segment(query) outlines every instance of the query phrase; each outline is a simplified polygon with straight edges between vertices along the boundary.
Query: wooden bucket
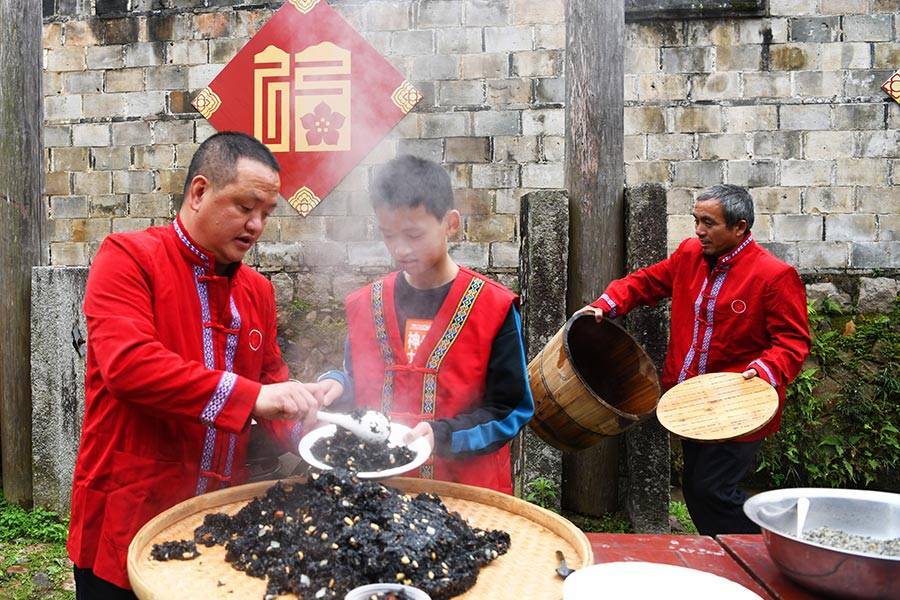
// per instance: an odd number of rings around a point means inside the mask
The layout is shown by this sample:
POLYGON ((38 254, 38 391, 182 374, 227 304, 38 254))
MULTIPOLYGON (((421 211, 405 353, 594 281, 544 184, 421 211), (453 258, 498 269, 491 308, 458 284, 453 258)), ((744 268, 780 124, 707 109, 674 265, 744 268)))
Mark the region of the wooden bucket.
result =
POLYGON ((597 323, 592 315, 575 315, 567 322, 528 366, 530 384, 535 403, 535 415, 529 425, 544 441, 564 451, 575 452, 591 447, 608 437, 620 434, 629 427, 653 414, 660 396, 660 386, 657 373, 651 359, 629 333, 608 318, 597 323))

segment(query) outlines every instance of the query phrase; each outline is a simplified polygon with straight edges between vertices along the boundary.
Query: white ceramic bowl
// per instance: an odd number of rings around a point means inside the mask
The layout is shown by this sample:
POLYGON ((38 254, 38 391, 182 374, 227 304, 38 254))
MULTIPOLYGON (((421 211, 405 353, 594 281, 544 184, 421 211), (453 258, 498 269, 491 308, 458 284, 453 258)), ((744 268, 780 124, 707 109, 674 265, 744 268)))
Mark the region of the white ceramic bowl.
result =
POLYGON ((376 583, 358 587, 353 589, 345 596, 345 600, 368 600, 372 594, 387 592, 404 592, 411 600, 431 600, 430 596, 420 589, 405 585, 389 583, 376 583))

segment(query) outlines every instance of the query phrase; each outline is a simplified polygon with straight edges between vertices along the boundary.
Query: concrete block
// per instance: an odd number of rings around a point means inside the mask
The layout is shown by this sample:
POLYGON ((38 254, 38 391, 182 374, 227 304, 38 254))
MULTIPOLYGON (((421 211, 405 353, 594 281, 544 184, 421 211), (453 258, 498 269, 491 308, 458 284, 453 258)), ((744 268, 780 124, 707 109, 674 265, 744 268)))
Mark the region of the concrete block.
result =
POLYGON ((45 148, 70 146, 72 145, 71 132, 71 127, 64 125, 59 126, 45 125, 43 129, 43 139, 45 148))
POLYGON ((516 135, 522 133, 522 122, 523 114, 518 111, 480 111, 474 113, 472 130, 475 136, 516 135))
POLYGON ((833 106, 834 122, 834 128, 842 130, 870 130, 883 128, 884 122, 884 107, 880 104, 837 104, 833 106))
POLYGON ((886 242, 864 242, 852 243, 850 251, 850 267, 861 269, 890 269, 900 267, 900 242, 894 241, 886 242))
POLYGON ((490 79, 485 81, 486 87, 486 104, 491 107, 500 109, 521 108, 528 108, 533 107, 532 94, 532 81, 528 79, 511 78, 509 79, 490 79))
POLYGON ((108 218, 115 217, 124 217, 127 213, 127 195, 96 195, 89 198, 89 214, 92 219, 104 217, 108 218))
POLYGON ((712 48, 700 46, 698 47, 686 47, 662 48, 662 70, 668 73, 707 73, 713 70, 713 53, 712 48))
POLYGON ((160 65, 164 63, 165 42, 144 42, 142 43, 130 44, 125 46, 125 51, 124 62, 126 67, 142 67, 160 65))
POLYGON ((411 72, 411 77, 416 80, 432 81, 448 79, 457 79, 460 75, 460 57, 454 56, 429 54, 424 56, 418 56, 413 58, 413 64, 411 72))
POLYGON ((489 265, 489 244, 482 243, 456 242, 450 244, 449 251, 450 256, 459 264, 474 269, 486 269, 489 265))
POLYGON ((129 215, 133 217, 147 217, 170 218, 174 215, 171 197, 169 194, 157 193, 151 193, 149 194, 131 194, 129 201, 129 215))
POLYGON ((494 268, 505 268, 516 269, 519 265, 519 250, 520 244, 517 242, 495 242, 490 244, 490 265, 494 268))
POLYGON ((513 53, 510 69, 510 74, 515 77, 559 77, 563 71, 563 52, 558 50, 536 50, 517 52, 513 53))
POLYGON ((863 159, 853 159, 846 158, 837 160, 836 181, 838 185, 883 186, 888 184, 888 164, 882 159, 867 158, 863 159))
POLYGON ((682 74, 641 74, 636 77, 637 85, 637 95, 640 100, 649 101, 677 100, 686 98, 689 84, 687 76, 682 74))
POLYGON ((525 135, 565 135, 565 109, 544 109, 542 110, 527 110, 522 112, 522 133, 525 135))
POLYGON ((206 64, 209 60, 209 44, 207 40, 181 40, 166 43, 165 48, 165 53, 168 63, 180 65, 193 65, 206 64))
POLYGON ((88 268, 34 267, 32 273, 31 374, 32 396, 32 447, 34 498, 35 505, 49 508, 65 515, 69 512, 72 478, 79 443, 84 405, 85 340, 87 333, 82 307, 88 268))
POLYGON ((676 107, 674 110, 674 124, 673 131, 677 132, 698 133, 714 133, 722 130, 722 126, 721 107, 713 105, 710 106, 676 107))
POLYGON ((494 190, 479 189, 481 190, 465 189, 456 189, 454 192, 454 206, 463 216, 474 215, 488 215, 492 213, 492 200, 495 194, 494 190))
POLYGON ((89 150, 85 147, 74 147, 70 148, 55 148, 51 149, 50 154, 51 159, 50 163, 54 171, 84 171, 88 170, 89 164, 89 150))
POLYGON ((129 122, 114 123, 110 126, 112 134, 112 144, 126 146, 133 145, 144 144, 151 139, 150 124, 144 121, 129 122))
POLYGON ((45 52, 45 68, 50 71, 62 72, 71 71, 82 71, 86 65, 86 49, 83 47, 74 47, 70 48, 66 48, 52 49, 45 52))
POLYGON ((516 228, 516 218, 512 215, 492 215, 488 216, 480 215, 476 215, 465 218, 465 240, 471 242, 510 242, 515 238, 516 228))
POLYGON ((724 130, 730 132, 745 132, 763 130, 772 130, 777 129, 777 107, 773 105, 758 105, 754 106, 735 106, 723 108, 725 126, 724 130))
POLYGON ((877 216, 878 230, 878 241, 900 241, 900 214, 882 214, 877 216))
POLYGON ((741 96, 740 85, 740 79, 738 73, 732 72, 715 73, 694 75, 689 76, 690 81, 691 93, 692 98, 699 101, 710 100, 716 100, 737 98, 741 96))
POLYGON ((113 173, 113 193, 148 193, 154 190, 154 182, 153 173, 146 171, 117 171, 113 173))
POLYGON ((791 96, 791 83, 789 74, 781 72, 771 72, 753 73, 743 73, 744 87, 744 98, 778 98, 791 96))
POLYGON ((440 29, 436 31, 436 44, 437 54, 443 55, 472 54, 484 51, 482 35, 482 29, 478 28, 468 27, 466 28, 440 29))
POLYGON ((731 20, 709 19, 691 19, 686 22, 687 30, 685 45, 698 47, 721 46, 731 46, 738 43, 739 37, 737 23, 731 20))
MULTIPOLYGON (((279 238, 281 242, 291 242, 324 241, 326 238, 326 229, 327 221, 332 220, 321 217, 311 215, 305 218, 300 218, 282 217, 278 219, 280 223, 280 234, 279 238)), ((353 216, 352 220, 362 224, 363 228, 363 235, 358 236, 355 241, 365 238, 365 219, 361 219, 353 216)))
POLYGON ((826 15, 836 15, 865 14, 868 12, 868 0, 821 0, 820 9, 820 13, 826 15))
POLYGON ((770 49, 769 56, 769 65, 771 70, 776 71, 814 70, 818 67, 817 52, 816 44, 773 44, 770 49))
POLYGON ((819 159, 826 159, 840 157, 850 157, 854 155, 855 147, 855 136, 853 132, 845 131, 811 131, 806 133, 805 154, 806 158, 819 159))
POLYGON ((424 114, 420 115, 420 123, 422 137, 449 137, 465 135, 467 133, 466 126, 466 115, 461 113, 435 113, 433 114, 424 114))
POLYGON ((840 17, 836 16, 817 16, 815 17, 804 17, 792 19, 790 21, 789 39, 794 42, 834 42, 840 40, 841 26, 840 17))
POLYGON ((146 90, 178 90, 187 88, 188 82, 188 67, 180 65, 167 65, 163 66, 146 68, 146 90))
POLYGON ((155 121, 152 126, 154 143, 161 144, 175 144, 193 142, 193 124, 188 121, 155 121))
POLYGON ((777 161, 755 160, 731 160, 726 163, 726 173, 725 182, 731 184, 747 187, 764 187, 777 185, 778 181, 777 161))
POLYGON ((523 187, 535 189, 547 188, 552 189, 561 189, 565 187, 565 164, 561 163, 534 164, 536 163, 522 165, 521 184, 523 187))
POLYGON ((565 0, 509 0, 510 19, 513 24, 550 23, 563 23, 565 19, 565 0))
POLYGON ((883 41, 890 41, 893 37, 893 27, 891 15, 887 14, 872 14, 870 15, 848 15, 843 18, 843 32, 845 41, 860 41, 864 42, 883 41))
POLYGON ((55 96, 45 97, 44 104, 45 119, 49 121, 76 120, 82 117, 82 96, 78 95, 66 95, 62 96, 55 96))
POLYGON ((823 239, 823 219, 821 216, 809 215, 774 215, 773 219, 774 229, 774 239, 780 241, 817 241, 823 239))
POLYGON ((862 42, 840 42, 823 44, 820 47, 821 68, 827 70, 850 69, 863 69, 872 67, 870 44, 862 42))
POLYGON ((626 135, 644 133, 663 133, 666 129, 664 108, 655 106, 626 106, 624 109, 624 127, 626 135))
POLYGON ((135 68, 131 69, 123 69, 106 71, 103 89, 106 92, 129 92, 140 91, 144 89, 144 70, 140 68, 135 68))
POLYGON ((700 161, 686 161, 674 163, 674 175, 672 181, 674 185, 693 187, 706 187, 723 182, 723 165, 722 161, 702 160, 700 161))
POLYGON ((861 156, 866 157, 875 157, 900 158, 900 130, 892 129, 893 130, 873 131, 863 133, 860 139, 861 143, 861 156))
POLYGON ((870 70, 851 70, 847 72, 847 77, 845 83, 845 96, 852 97, 877 99, 879 101, 884 98, 884 94, 880 87, 894 72, 894 69, 874 69, 870 70))
POLYGON ((716 65, 718 70, 727 71, 756 71, 760 70, 762 61, 762 50, 760 45, 748 45, 728 46, 715 46, 716 65))
POLYGON ((116 93, 101 93, 99 94, 88 94, 83 97, 83 115, 88 118, 102 118, 107 119, 124 114, 125 98, 124 94, 116 93))
POLYGON ((694 151, 694 134, 659 134, 659 135, 647 135, 647 156, 649 160, 657 160, 661 159, 676 160, 687 160, 695 158, 694 151))
POLYGON ((166 113, 166 93, 155 91, 147 91, 145 92, 132 92, 123 94, 125 102, 125 116, 144 117, 151 115, 166 113))
POLYGON ((415 23, 417 27, 422 28, 451 27, 462 25, 463 11, 463 4, 461 0, 427 0, 417 6, 415 23))
POLYGON ((564 24, 539 24, 534 27, 535 36, 534 43, 534 49, 565 49, 566 45, 566 29, 564 24))
POLYGON ((892 42, 874 43, 874 51, 873 66, 877 69, 889 69, 900 64, 900 43, 896 42, 892 42))
POLYGON ((809 214, 821 214, 850 213, 854 211, 853 187, 812 187, 803 192, 802 199, 802 212, 809 214))
POLYGON ((477 54, 460 56, 460 75, 462 79, 503 78, 509 76, 509 58, 507 54, 501 53, 481 53, 477 54))
POLYGON ((820 186, 829 185, 831 182, 832 161, 816 160, 784 160, 782 163, 782 169, 781 184, 785 186, 820 186))
POLYGON ((88 217, 87 199, 83 196, 51 196, 50 201, 50 218, 55 219, 70 219, 84 218, 88 217))
MULTIPOLYGON (((103 87, 103 71, 77 71, 63 74, 63 85, 66 92, 77 94, 90 94, 100 92, 103 87)), ((46 87, 44 92, 47 93, 46 87)))
POLYGON ((815 14, 817 10, 817 0, 770 0, 770 14, 780 16, 798 16, 815 14))
POLYGON ((876 220, 875 215, 851 214, 835 214, 825 216, 825 239, 835 241, 874 241, 876 237, 876 220))
POLYGON ((753 197, 756 213, 786 214, 793 214, 800 213, 801 205, 801 201, 800 190, 796 188, 784 187, 761 187, 749 189, 752 197, 753 197))
POLYGON ((65 196, 70 195, 72 190, 72 185, 70 173, 66 172, 49 172, 45 174, 45 183, 44 194, 54 196, 58 195, 65 196))
POLYGON ((656 48, 632 47, 626 47, 624 55, 624 68, 625 72, 630 74, 645 73, 658 73, 660 70, 660 49, 656 48))
MULTIPOLYGON (((493 162, 504 163, 517 163, 521 164, 538 162, 541 159, 540 150, 539 138, 535 136, 499 136, 494 138, 493 158, 493 162)), ((549 187, 547 186, 533 186, 536 187, 549 187)), ((476 156, 481 156, 481 154, 476 154, 476 156)))
POLYGON ((149 146, 134 146, 134 164, 135 168, 148 170, 155 169, 168 169, 174 167, 174 146, 166 144, 157 144, 149 146))
POLYGON ((678 21, 659 20, 655 21, 626 23, 626 46, 656 47, 669 46, 681 46, 685 45, 684 25, 678 21))
POLYGON ((430 54, 434 52, 434 34, 433 30, 413 30, 409 31, 396 31, 391 33, 390 49, 391 54, 405 56, 413 56, 417 55, 430 54))
POLYGON ((562 77, 549 77, 545 78, 541 78, 536 81, 535 92, 535 101, 538 105, 545 104, 556 104, 561 105, 565 103, 565 79, 562 77))
POLYGON ((660 184, 668 182, 669 178, 669 167, 670 163, 667 161, 649 161, 627 164, 625 166, 625 177, 627 186, 636 186, 647 183, 653 183, 660 184))
POLYGON ((835 98, 841 95, 843 84, 843 71, 800 71, 791 73, 795 92, 798 97, 814 97, 835 98))
POLYGON ((844 269, 850 266, 849 259, 849 244, 844 242, 822 241, 812 241, 808 242, 799 242, 797 246, 800 269, 805 270, 830 269, 844 269))
POLYGON ((128 170, 131 166, 131 148, 126 146, 111 146, 107 147, 91 148, 91 154, 92 162, 94 170, 128 170))
POLYGON ((625 162, 633 162, 647 159, 646 146, 646 136, 640 135, 624 135, 623 151, 625 162))
POLYGON ((826 130, 830 128, 830 107, 826 105, 783 105, 780 107, 781 129, 790 130, 826 130))
POLYGON ((533 40, 534 34, 533 27, 529 26, 507 27, 486 27, 484 30, 484 44, 486 52, 506 52, 529 51, 533 49, 533 40))
POLYGON ((900 283, 896 279, 885 277, 870 278, 862 277, 859 282, 860 286, 859 290, 858 307, 860 312, 866 314, 876 313, 881 314, 891 313, 900 293, 900 283))
POLYGON ((509 7, 507 3, 499 3, 492 0, 465 0, 464 5, 464 21, 465 25, 470 27, 489 26, 501 26, 509 23, 509 7))
POLYGON ((480 105, 484 103, 485 99, 484 83, 479 80, 464 80, 460 81, 441 81, 438 85, 438 105, 447 107, 480 105))
POLYGON ((726 134, 698 134, 699 146, 699 158, 704 159, 744 159, 749 157, 747 136, 739 133, 728 133, 726 134))
POLYGON ((144 229, 153 225, 153 220, 149 218, 124 218, 114 219, 112 229, 114 233, 133 231, 138 231, 144 229))
POLYGON ((520 167, 518 164, 501 163, 503 164, 476 164, 472 166, 472 187, 492 189, 497 188, 510 188, 519 187, 520 175, 519 171, 520 167))
POLYGON ((858 201, 858 211, 865 213, 894 214, 900 214, 900 189, 896 186, 889 187, 862 187, 857 189, 858 201))
POLYGON ((565 138, 562 136, 546 136, 541 140, 543 141, 542 148, 541 159, 548 162, 565 162, 565 138))
POLYGON ((886 12, 894 14, 900 11, 900 4, 898 4, 898 0, 873 0, 871 4, 871 13, 881 13, 886 12))
POLYGON ((78 195, 92 196, 102 194, 107 194, 111 192, 111 172, 95 171, 93 172, 78 172, 74 173, 74 179, 73 192, 78 195))
POLYGON ((797 131, 763 131, 752 133, 751 140, 752 156, 759 158, 801 158, 801 132, 797 131))
POLYGON ((212 80, 224 69, 225 64, 202 64, 188 67, 188 90, 198 90, 207 87, 212 80))
POLYGON ((788 41, 789 19, 782 17, 774 18, 745 18, 739 19, 737 23, 738 31, 738 42, 741 44, 747 44, 758 45, 768 43, 784 43, 788 41))

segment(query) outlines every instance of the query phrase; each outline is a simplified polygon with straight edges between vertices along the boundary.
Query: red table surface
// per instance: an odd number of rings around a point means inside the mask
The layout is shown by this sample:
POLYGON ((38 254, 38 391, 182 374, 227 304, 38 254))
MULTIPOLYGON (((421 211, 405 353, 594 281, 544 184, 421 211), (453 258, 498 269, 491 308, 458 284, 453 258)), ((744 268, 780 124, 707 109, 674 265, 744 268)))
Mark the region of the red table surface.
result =
POLYGON ((768 593, 714 538, 706 536, 671 535, 659 534, 622 534, 586 533, 594 554, 594 563, 602 563, 624 561, 641 561, 687 567, 711 573, 731 580, 740 584, 763 598, 779 598, 768 593))
POLYGON ((761 535, 719 535, 717 540, 747 572, 751 573, 767 590, 772 598, 779 600, 814 600, 822 597, 799 586, 782 574, 769 555, 761 535))

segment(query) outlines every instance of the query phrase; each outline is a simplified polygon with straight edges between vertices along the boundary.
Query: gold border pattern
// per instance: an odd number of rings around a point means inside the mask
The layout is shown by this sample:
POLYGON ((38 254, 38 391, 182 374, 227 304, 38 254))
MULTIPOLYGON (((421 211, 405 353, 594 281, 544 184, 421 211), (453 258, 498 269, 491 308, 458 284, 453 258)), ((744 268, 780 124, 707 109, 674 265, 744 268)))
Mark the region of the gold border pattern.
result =
POLYGON ((293 6, 299 11, 303 14, 307 14, 318 4, 320 0, 288 0, 288 3, 293 6))
POLYGON ((291 206, 297 210, 300 215, 305 217, 317 206, 321 199, 307 187, 305 186, 296 191, 287 201, 291 206))
POLYGON ((410 112, 415 105, 422 99, 422 95, 408 80, 404 80, 392 94, 391 99, 396 106, 405 114, 410 112))
POLYGON ((220 98, 211 88, 207 87, 198 93, 191 104, 208 120, 220 107, 222 103, 220 98))

